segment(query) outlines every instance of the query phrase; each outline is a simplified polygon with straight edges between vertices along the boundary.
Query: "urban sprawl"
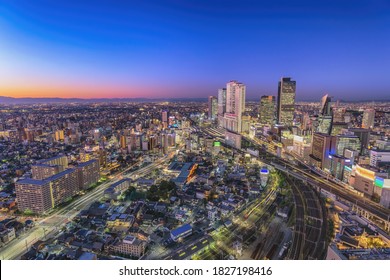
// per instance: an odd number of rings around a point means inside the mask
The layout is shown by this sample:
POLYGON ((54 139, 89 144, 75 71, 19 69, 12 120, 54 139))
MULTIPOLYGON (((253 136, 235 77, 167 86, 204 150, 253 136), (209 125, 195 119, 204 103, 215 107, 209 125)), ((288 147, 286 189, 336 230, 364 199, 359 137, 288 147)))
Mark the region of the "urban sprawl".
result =
POLYGON ((101 259, 193 259, 390 259, 390 103, 382 102, 350 103, 338 101, 338 97, 326 94, 317 102, 296 102, 296 81, 290 78, 280 78, 276 96, 262 96, 256 101, 246 101, 246 85, 236 81, 230 81, 206 102, 100 102, 15 104, 0 104, 0 259, 38 259, 86 260, 101 259))

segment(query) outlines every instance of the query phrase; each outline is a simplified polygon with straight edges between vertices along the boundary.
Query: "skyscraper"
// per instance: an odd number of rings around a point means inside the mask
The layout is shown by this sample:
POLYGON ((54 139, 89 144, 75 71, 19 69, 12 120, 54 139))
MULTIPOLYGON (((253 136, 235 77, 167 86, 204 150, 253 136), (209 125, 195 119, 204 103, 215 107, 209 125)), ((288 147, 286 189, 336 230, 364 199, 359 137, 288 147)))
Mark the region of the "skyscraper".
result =
POLYGON ((327 96, 329 95, 327 94, 323 96, 321 100, 320 110, 320 114, 323 115, 327 115, 327 116, 331 115, 331 97, 327 96))
POLYGON ((236 81, 231 81, 227 83, 226 92, 226 111, 224 115, 224 128, 234 132, 238 132, 238 133, 242 131, 242 114, 245 110, 245 101, 246 89, 245 85, 236 81))
POLYGON ((217 97, 213 96, 209 96, 208 101, 208 118, 214 120, 216 118, 218 109, 218 101, 217 97))
POLYGON ((375 111, 374 109, 366 109, 363 114, 362 128, 364 128, 368 129, 373 128, 374 125, 375 111))
POLYGON ((327 94, 322 97, 320 107, 318 119, 318 125, 317 130, 316 132, 328 134, 331 134, 332 128, 333 117, 331 105, 331 96, 330 98, 327 94))
POLYGON ((311 164, 316 166, 320 168, 328 168, 329 166, 329 155, 332 154, 335 149, 334 144, 333 137, 327 134, 319 133, 315 133, 313 134, 312 143, 312 152, 309 157, 310 161, 311 164))
POLYGON ((165 128, 169 127, 168 126, 169 112, 165 110, 163 111, 162 112, 162 119, 163 127, 165 128))
POLYGON ((296 81, 291 80, 291 78, 281 78, 278 87, 278 103, 277 118, 278 124, 289 126, 293 125, 295 107, 296 85, 296 81))
POLYGON ((223 115, 226 111, 226 88, 223 88, 218 90, 218 115, 224 116, 223 115))
POLYGON ((275 123, 275 97, 273 96, 267 96, 265 95, 261 97, 260 102, 259 112, 260 118, 260 123, 263 124, 271 126, 275 123))
POLYGON ((226 88, 223 88, 218 90, 218 125, 223 127, 224 125, 224 114, 226 111, 226 88))

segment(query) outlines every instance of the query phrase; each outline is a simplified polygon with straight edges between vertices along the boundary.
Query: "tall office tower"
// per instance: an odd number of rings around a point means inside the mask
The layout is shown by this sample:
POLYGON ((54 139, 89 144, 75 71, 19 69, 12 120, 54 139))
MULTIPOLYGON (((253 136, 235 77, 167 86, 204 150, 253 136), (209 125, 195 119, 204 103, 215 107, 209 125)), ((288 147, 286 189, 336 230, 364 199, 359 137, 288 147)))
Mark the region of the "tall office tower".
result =
POLYGON ((216 118, 218 109, 218 101, 217 97, 213 96, 209 96, 208 101, 208 118, 214 120, 216 118))
POLYGON ((226 88, 223 88, 218 90, 218 115, 223 115, 226 111, 226 88))
POLYGON ((226 113, 226 88, 223 88, 218 90, 218 124, 219 126, 223 126, 224 116, 225 111, 226 113))
POLYGON ((273 96, 262 96, 260 100, 259 115, 260 113, 260 122, 261 124, 265 124, 270 126, 274 125, 275 121, 275 97, 273 96))
POLYGON ((334 145, 333 137, 327 134, 319 133, 315 133, 313 134, 312 145, 312 152, 309 157, 310 163, 320 168, 329 168, 329 156, 331 153, 332 155, 335 148, 334 145))
POLYGON ((306 112, 305 112, 302 119, 301 129, 304 131, 309 130, 311 125, 311 122, 309 114, 306 112))
POLYGON ((317 130, 316 132, 328 134, 331 134, 332 128, 333 116, 331 106, 331 96, 330 98, 327 94, 322 97, 320 107, 318 119, 318 125, 317 130))
POLYGON ((328 116, 332 114, 331 107, 331 97, 327 96, 329 95, 327 94, 322 97, 320 107, 320 114, 322 115, 326 115, 328 116))
POLYGON ((245 85, 236 81, 231 81, 227 83, 226 92, 226 111, 224 115, 224 127, 231 131, 240 133, 242 130, 242 114, 245 110, 245 99, 246 89, 245 85))
POLYGON ((291 78, 281 78, 278 87, 278 100, 277 120, 278 124, 289 126, 293 125, 295 107, 296 85, 296 81, 291 80, 291 78))
POLYGON ((169 112, 165 110, 163 111, 162 112, 162 119, 163 127, 165 128, 169 127, 168 126, 169 112))
POLYGON ((375 111, 374 109, 366 109, 363 114, 362 128, 370 129, 373 128, 374 125, 375 111))

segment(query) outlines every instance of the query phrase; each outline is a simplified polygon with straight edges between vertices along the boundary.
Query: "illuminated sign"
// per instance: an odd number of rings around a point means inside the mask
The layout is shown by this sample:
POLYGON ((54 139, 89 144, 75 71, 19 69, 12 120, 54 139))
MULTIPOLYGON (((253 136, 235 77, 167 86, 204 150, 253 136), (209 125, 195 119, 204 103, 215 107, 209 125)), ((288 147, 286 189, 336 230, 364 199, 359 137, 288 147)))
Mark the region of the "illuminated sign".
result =
POLYGON ((221 146, 221 142, 214 142, 214 147, 218 147, 221 146))
POLYGON ((374 185, 378 187, 383 188, 384 184, 384 179, 380 177, 375 177, 374 185))
POLYGON ((365 168, 363 168, 359 166, 357 166, 356 168, 356 172, 359 173, 357 174, 368 179, 373 180, 375 179, 375 172, 365 168))
POLYGON ((344 169, 348 171, 352 171, 352 169, 350 167, 346 166, 344 166, 344 169))

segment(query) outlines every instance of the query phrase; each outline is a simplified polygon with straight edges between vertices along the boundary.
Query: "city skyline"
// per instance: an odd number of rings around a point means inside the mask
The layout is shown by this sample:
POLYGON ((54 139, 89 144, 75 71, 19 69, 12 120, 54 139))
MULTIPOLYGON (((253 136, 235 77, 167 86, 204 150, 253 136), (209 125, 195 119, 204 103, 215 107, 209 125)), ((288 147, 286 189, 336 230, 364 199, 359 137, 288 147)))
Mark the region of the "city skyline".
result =
POLYGON ((259 99, 263 95, 277 95, 276 83, 282 77, 291 77, 299 83, 296 92, 297 100, 318 100, 326 93, 339 99, 351 101, 372 99, 382 100, 389 96, 390 86, 386 73, 386 66, 390 61, 387 51, 390 42, 387 37, 389 22, 389 5, 378 1, 364 1, 350 5, 349 0, 342 3, 336 1, 315 3, 300 1, 293 4, 281 0, 271 3, 242 2, 238 5, 232 1, 205 3, 179 3, 170 0, 166 6, 158 3, 122 3, 115 6, 100 2, 78 4, 67 1, 52 3, 44 1, 33 5, 23 1, 4 4, 0 9, 3 15, 0 24, 3 45, 0 54, 0 96, 21 97, 98 98, 155 98, 206 97, 217 94, 216 89, 229 80, 234 79, 241 81, 247 86, 247 100, 259 99))

